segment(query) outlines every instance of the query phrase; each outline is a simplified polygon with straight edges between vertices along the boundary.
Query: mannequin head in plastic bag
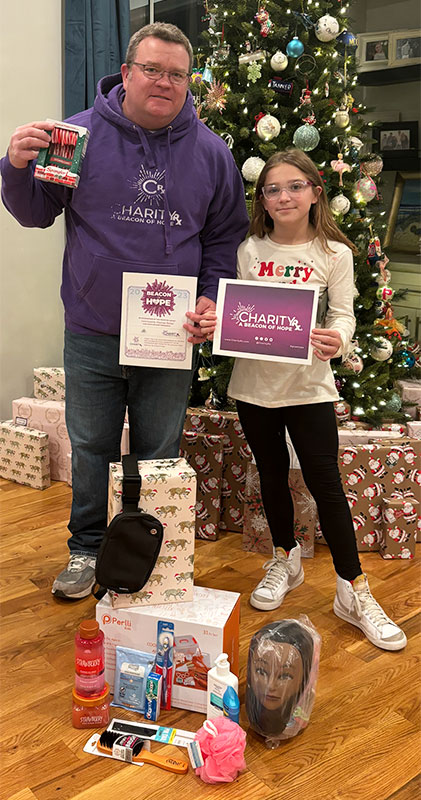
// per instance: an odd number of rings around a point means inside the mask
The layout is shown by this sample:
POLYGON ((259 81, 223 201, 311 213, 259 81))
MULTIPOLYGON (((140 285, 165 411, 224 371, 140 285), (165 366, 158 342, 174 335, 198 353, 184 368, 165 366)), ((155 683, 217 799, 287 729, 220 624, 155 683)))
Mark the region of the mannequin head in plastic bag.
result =
POLYGON ((250 645, 248 661, 246 703, 246 708, 251 726, 255 731, 267 738, 274 740, 295 734, 306 725, 313 701, 313 681, 310 686, 310 676, 314 676, 315 636, 319 639, 315 630, 295 620, 283 620, 265 625, 253 636, 250 645), (289 725, 289 732, 285 736, 284 731, 289 725), (301 722, 296 723, 301 716, 301 722))

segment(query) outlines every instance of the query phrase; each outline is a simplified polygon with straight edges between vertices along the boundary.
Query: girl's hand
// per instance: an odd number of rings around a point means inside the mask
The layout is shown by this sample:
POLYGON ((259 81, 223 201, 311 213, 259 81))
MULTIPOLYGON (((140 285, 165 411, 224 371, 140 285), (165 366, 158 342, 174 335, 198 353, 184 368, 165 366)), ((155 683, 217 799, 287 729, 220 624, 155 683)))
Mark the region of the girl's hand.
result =
POLYGON ((311 332, 310 342, 314 348, 314 352, 317 358, 322 361, 327 361, 334 357, 340 348, 342 343, 339 331, 332 329, 319 329, 315 328, 311 332))
POLYGON ((191 334, 187 341, 193 344, 202 343, 207 339, 212 341, 214 332, 216 325, 215 302, 204 296, 202 296, 197 300, 195 312, 187 312, 186 315, 189 321, 182 326, 191 334))

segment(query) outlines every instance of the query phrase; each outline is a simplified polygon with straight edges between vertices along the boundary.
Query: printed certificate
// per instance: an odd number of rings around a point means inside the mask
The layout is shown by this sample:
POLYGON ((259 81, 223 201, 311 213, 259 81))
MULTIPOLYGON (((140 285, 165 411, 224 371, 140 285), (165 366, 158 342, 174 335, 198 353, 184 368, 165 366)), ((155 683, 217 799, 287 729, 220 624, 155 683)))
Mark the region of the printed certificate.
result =
POLYGON ((189 334, 182 326, 187 322, 186 311, 195 311, 197 278, 177 275, 138 273, 123 273, 122 303, 120 341, 120 364, 179 369, 191 369, 193 345, 186 342, 189 334))
POLYGON ((243 358, 301 364, 311 364, 313 349, 310 344, 310 335, 316 321, 319 288, 294 284, 220 279, 219 284, 216 310, 217 322, 213 343, 213 353, 243 358))

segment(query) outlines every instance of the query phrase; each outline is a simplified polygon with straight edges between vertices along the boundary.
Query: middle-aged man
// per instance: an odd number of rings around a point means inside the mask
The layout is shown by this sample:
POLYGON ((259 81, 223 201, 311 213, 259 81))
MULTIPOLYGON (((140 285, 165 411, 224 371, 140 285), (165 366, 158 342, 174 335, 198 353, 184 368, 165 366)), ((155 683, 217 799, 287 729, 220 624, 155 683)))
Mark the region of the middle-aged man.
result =
POLYGON ((78 188, 73 190, 34 179, 33 170, 38 151, 50 142, 46 120, 17 127, 1 165, 3 202, 22 226, 48 228, 65 209, 66 237, 61 294, 65 309, 66 420, 72 447, 73 500, 69 528, 70 562, 55 580, 52 590, 56 596, 74 599, 88 596, 94 582, 96 556, 106 525, 108 463, 120 459, 120 441, 126 406, 129 414, 131 451, 143 459, 177 457, 191 379, 191 371, 119 365, 119 342, 122 272, 198 276, 197 307, 186 322, 190 342, 199 343, 207 336, 207 315, 214 311, 219 277, 235 278, 236 250, 248 227, 242 180, 227 145, 198 119, 188 87, 193 57, 190 41, 173 25, 156 23, 141 29, 132 36, 120 75, 105 76, 99 83, 95 106, 72 117, 69 121, 89 129, 90 136, 78 188))

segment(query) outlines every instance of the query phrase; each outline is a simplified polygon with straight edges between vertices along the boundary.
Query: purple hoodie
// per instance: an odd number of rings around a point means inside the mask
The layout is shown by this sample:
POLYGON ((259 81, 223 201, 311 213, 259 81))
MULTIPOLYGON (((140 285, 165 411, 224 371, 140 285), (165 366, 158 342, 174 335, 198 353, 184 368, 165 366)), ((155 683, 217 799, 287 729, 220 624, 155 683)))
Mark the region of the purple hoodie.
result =
POLYGON ((124 92, 119 74, 101 79, 93 107, 72 117, 66 121, 89 128, 90 134, 78 188, 73 190, 33 178, 34 163, 23 169, 15 169, 6 157, 1 160, 2 194, 4 205, 23 226, 44 228, 51 225, 64 208, 66 219, 66 246, 64 254, 61 294, 65 309, 65 327, 76 333, 101 334, 118 334, 120 327, 122 273, 129 271, 198 276, 198 298, 201 294, 215 301, 219 278, 236 278, 236 251, 248 228, 242 180, 231 154, 224 141, 198 120, 190 91, 181 111, 168 127, 152 132, 142 129, 124 116, 121 109, 124 92))

